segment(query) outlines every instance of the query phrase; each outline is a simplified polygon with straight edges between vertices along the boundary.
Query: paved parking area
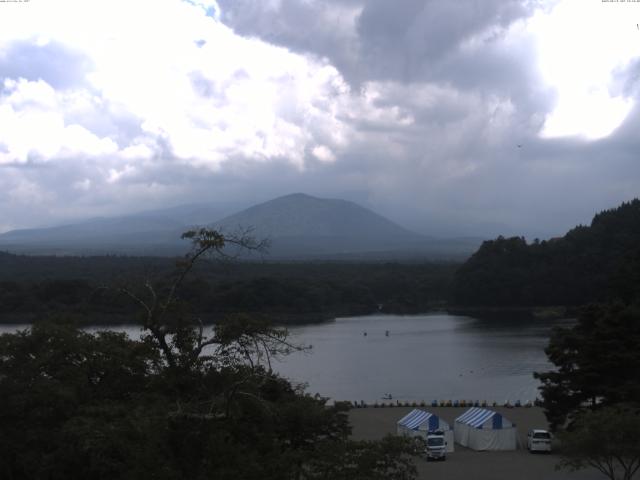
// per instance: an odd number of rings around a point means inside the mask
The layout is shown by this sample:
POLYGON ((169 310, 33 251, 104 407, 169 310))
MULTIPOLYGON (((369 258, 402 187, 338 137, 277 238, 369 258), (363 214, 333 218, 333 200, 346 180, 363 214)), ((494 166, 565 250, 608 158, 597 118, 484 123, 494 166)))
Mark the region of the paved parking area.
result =
MULTIPOLYGON (((518 431, 518 441, 519 447, 516 451, 502 452, 477 452, 455 444, 455 452, 449 454, 446 461, 428 462, 422 458, 415 458, 420 479, 472 480, 499 480, 503 479, 530 480, 602 480, 606 478, 599 472, 593 469, 576 472, 558 471, 554 468, 560 458, 555 454, 529 453, 526 449, 526 433, 533 428, 547 428, 547 422, 541 409, 535 407, 529 408, 510 408, 499 407, 494 409, 516 424, 518 431)), ((413 408, 407 407, 395 407, 393 408, 372 408, 352 409, 349 416, 353 429, 353 439, 378 439, 389 433, 395 433, 397 421, 413 408)), ((424 407, 424 409, 436 414, 453 426, 454 419, 465 411, 465 408, 442 407, 424 407)))

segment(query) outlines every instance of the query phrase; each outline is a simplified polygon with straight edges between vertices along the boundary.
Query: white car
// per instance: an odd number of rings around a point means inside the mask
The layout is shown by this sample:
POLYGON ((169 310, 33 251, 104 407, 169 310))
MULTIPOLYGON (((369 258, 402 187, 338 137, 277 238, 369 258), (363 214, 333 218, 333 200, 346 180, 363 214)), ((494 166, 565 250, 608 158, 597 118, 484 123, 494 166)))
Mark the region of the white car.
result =
POLYGON ((533 429, 528 432, 527 437, 527 449, 531 452, 541 451, 544 452, 551 452, 551 446, 552 436, 548 431, 540 429, 533 429))

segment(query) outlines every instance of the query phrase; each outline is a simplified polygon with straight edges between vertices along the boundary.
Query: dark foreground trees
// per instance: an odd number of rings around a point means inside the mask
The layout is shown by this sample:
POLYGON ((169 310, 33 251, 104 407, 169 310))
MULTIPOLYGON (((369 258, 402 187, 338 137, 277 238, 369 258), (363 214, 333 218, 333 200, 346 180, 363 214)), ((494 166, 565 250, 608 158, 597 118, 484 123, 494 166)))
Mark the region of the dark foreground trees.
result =
POLYGON ((611 305, 593 305, 586 308, 580 316, 576 325, 571 328, 558 328, 553 331, 546 353, 550 361, 555 365, 556 369, 548 372, 534 374, 542 383, 541 390, 545 412, 553 429, 561 427, 585 410, 622 403, 628 403, 640 406, 640 307, 632 305, 613 304, 611 305))
POLYGON ((140 340, 129 339, 123 334, 108 332, 89 334, 66 322, 36 324, 28 331, 0 336, 0 478, 7 479, 268 479, 414 479, 416 470, 410 459, 411 446, 406 440, 389 438, 381 442, 351 442, 345 404, 327 405, 325 399, 309 395, 272 371, 270 363, 272 357, 300 347, 288 343, 285 331, 245 317, 231 317, 209 332, 180 305, 178 291, 184 279, 199 257, 212 251, 225 254, 229 239, 241 246, 253 246, 246 238, 230 239, 208 230, 189 233, 195 250, 184 259, 173 279, 160 287, 150 282, 139 287, 123 287, 120 291, 140 304, 145 329, 140 340))
POLYGON ((640 410, 620 407, 605 407, 598 410, 585 412, 576 419, 571 429, 561 434, 562 446, 562 460, 560 466, 572 470, 578 470, 588 466, 595 468, 612 480, 631 480, 636 472, 640 469, 640 410))
POLYGON ((576 470, 588 466, 595 468, 612 480, 629 480, 640 467, 640 310, 637 306, 619 304, 593 305, 584 310, 574 327, 555 329, 546 352, 551 362, 556 366, 556 370, 535 374, 542 382, 541 391, 546 415, 553 429, 557 431, 562 445, 562 459, 560 467, 576 470))

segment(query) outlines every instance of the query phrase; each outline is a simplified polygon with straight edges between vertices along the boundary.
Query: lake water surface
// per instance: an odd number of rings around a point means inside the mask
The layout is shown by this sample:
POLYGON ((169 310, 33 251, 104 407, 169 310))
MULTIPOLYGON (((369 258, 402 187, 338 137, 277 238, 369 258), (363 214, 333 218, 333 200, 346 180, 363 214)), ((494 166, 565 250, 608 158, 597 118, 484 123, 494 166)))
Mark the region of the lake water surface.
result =
POLYGON ((538 382, 532 377, 533 371, 544 371, 551 368, 544 353, 551 327, 562 322, 538 321, 491 321, 444 314, 408 316, 382 315, 342 318, 328 324, 290 328, 293 339, 301 343, 312 344, 311 354, 295 354, 286 358, 276 366, 279 371, 294 381, 308 382, 310 393, 318 392, 337 400, 362 400, 369 402, 380 400, 386 394, 391 394, 394 400, 424 401, 456 399, 505 402, 534 400, 538 395, 538 382))
MULTIPOLYGON (((532 376, 533 371, 544 371, 551 368, 544 353, 552 326, 564 322, 552 321, 525 321, 479 320, 474 318, 444 314, 426 314, 407 316, 385 315, 339 318, 332 322, 290 328, 291 338, 294 342, 313 346, 309 353, 295 353, 273 364, 275 369, 295 383, 307 382, 309 393, 319 393, 332 399, 371 402, 380 401, 384 395, 391 394, 394 401, 471 400, 506 402, 534 400, 538 395, 538 383, 532 376)), ((140 332, 139 327, 112 327, 136 338, 140 332)), ((20 326, 0 326, 0 332, 13 331, 20 326)))

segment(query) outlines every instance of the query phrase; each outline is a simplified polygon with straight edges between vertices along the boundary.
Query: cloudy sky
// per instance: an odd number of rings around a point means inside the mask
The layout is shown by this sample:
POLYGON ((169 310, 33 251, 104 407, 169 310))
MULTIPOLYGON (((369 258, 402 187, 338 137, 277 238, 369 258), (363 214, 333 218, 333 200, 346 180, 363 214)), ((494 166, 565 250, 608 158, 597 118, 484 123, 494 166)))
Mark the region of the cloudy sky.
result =
POLYGON ((640 195, 640 3, 587 0, 548 2, 525 0, 149 0, 126 1, 0 0, 0 231, 198 202, 246 205, 294 192, 354 200, 416 230, 437 235, 557 234, 576 224, 589 221, 594 212, 640 195))

